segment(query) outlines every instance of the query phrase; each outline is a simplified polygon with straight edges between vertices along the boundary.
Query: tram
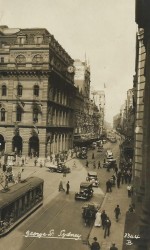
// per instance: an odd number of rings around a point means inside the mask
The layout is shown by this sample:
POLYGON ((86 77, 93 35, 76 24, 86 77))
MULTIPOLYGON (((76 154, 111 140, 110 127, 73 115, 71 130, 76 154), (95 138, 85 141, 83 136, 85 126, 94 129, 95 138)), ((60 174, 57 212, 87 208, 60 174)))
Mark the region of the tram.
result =
POLYGON ((40 178, 36 177, 28 177, 28 178, 6 189, 0 190, 0 237, 4 236, 5 235, 11 231, 14 227, 22 221, 40 206, 43 204, 43 190, 44 180, 40 178))

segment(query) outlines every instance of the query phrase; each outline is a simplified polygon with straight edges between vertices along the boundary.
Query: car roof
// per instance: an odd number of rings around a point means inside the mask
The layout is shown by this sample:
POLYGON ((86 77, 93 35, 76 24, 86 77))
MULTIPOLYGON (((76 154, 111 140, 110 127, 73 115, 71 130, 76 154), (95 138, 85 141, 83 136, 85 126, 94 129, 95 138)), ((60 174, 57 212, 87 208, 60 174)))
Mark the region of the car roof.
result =
POLYGON ((91 186, 92 188, 92 184, 89 182, 81 182, 80 187, 84 187, 87 188, 91 186))
POLYGON ((97 176, 97 172, 91 171, 90 172, 89 170, 88 175, 97 176))

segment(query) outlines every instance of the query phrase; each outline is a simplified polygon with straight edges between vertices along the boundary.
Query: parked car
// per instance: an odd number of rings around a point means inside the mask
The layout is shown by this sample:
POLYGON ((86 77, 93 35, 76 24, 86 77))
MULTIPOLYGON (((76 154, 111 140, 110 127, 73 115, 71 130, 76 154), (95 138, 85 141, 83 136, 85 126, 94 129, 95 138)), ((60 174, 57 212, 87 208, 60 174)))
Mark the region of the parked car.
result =
POLYGON ((82 182, 80 185, 80 191, 77 193, 75 193, 75 200, 86 200, 86 201, 90 199, 93 195, 92 183, 88 182, 82 182))
POLYGON ((98 187, 99 185, 98 176, 97 178, 97 173, 93 171, 89 171, 88 174, 87 179, 86 177, 86 181, 90 181, 91 182, 93 187, 98 187))

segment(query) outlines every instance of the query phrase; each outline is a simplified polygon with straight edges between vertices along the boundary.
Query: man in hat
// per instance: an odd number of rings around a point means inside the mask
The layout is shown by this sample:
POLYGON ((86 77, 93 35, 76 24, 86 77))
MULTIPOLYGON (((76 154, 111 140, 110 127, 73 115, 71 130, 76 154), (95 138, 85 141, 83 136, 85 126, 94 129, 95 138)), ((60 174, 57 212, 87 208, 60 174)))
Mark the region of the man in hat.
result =
POLYGON ((110 248, 110 250, 118 250, 118 249, 115 245, 115 244, 114 242, 110 248))
POLYGON ((110 235, 110 233, 111 222, 108 216, 105 222, 104 231, 104 238, 107 238, 105 237, 110 235))
POLYGON ((93 242, 90 247, 91 247, 91 250, 100 250, 100 245, 97 241, 97 237, 94 237, 93 240, 93 242))

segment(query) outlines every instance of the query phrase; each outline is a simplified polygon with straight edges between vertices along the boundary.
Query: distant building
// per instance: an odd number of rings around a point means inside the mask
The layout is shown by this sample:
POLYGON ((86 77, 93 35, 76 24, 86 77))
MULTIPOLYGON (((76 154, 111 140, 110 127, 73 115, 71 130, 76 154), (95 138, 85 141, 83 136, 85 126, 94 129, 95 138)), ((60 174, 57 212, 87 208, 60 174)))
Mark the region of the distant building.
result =
POLYGON ((100 117, 99 122, 99 131, 100 129, 99 134, 101 135, 103 134, 105 119, 105 101, 106 103, 105 96, 105 92, 103 91, 92 91, 91 93, 93 97, 93 99, 95 103, 99 110, 100 117))
POLYGON ((98 135, 99 129, 97 125, 99 124, 99 113, 98 109, 95 104, 90 98, 90 67, 85 60, 85 62, 82 62, 82 61, 78 59, 74 61, 75 74, 74 77, 75 86, 78 90, 78 94, 76 91, 76 95, 74 103, 75 116, 74 119, 75 123, 74 138, 74 145, 77 145, 85 143, 90 143, 90 141, 98 138, 98 135))

